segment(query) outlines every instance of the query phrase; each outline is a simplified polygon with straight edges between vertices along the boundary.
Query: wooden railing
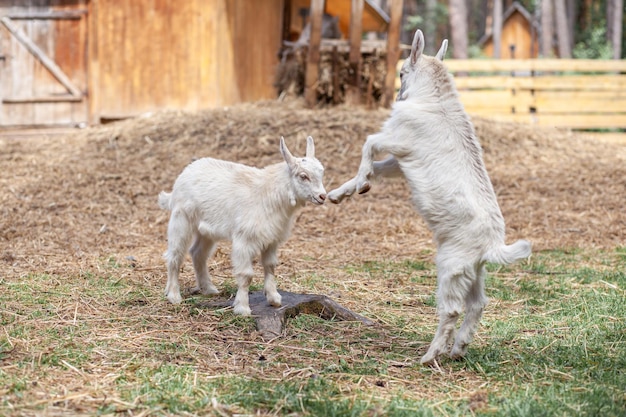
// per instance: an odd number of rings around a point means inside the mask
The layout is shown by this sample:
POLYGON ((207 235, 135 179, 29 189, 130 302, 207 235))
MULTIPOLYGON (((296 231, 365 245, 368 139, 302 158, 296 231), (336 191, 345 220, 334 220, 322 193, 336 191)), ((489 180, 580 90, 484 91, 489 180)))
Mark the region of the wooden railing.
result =
MULTIPOLYGON (((542 126, 568 127, 574 129, 626 129, 626 60, 573 60, 567 59, 499 60, 478 59, 466 60, 458 60, 450 59, 443 62, 455 77, 455 83, 461 99, 468 113, 503 121, 512 121, 542 126)), ((399 88, 399 77, 395 84, 399 88)))

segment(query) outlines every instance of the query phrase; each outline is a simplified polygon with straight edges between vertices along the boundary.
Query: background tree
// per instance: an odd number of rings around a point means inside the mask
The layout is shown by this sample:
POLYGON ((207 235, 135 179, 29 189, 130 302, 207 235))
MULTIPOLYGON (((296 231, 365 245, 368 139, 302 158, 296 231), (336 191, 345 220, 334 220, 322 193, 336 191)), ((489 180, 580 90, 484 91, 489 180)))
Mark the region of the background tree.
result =
POLYGON ((540 19, 541 23, 540 44, 540 54, 545 57, 551 57, 553 53, 554 29, 552 0, 541 0, 541 6, 540 19))
POLYGON ((502 0, 493 0, 493 58, 501 58, 501 39, 503 20, 503 8, 502 0))
POLYGON ((606 8, 607 12, 607 40, 610 44, 612 48, 612 59, 621 59, 622 46, 624 6, 623 0, 607 0, 607 4, 606 8))
POLYGON ((468 25, 467 4, 467 0, 449 0, 449 15, 451 36, 452 52, 452 57, 458 59, 464 59, 468 57, 468 25))
POLYGON ((554 0, 554 15, 555 17, 559 56, 561 58, 571 58, 572 54, 571 40, 567 15, 565 0, 554 0))
MULTIPOLYGON (((626 34, 624 30, 624 0, 518 0, 534 17, 539 33, 538 44, 541 55, 545 57, 553 56, 598 59, 618 59, 625 56, 626 42, 626 34)), ((450 56, 455 57, 480 56, 482 52, 478 42, 484 35, 493 35, 495 43, 498 37, 494 32, 494 17, 501 16, 513 4, 514 0, 404 0, 406 17, 402 42, 409 45, 416 28, 422 29, 425 35, 427 52, 432 55, 444 37, 450 40, 450 56), (500 7, 501 12, 493 10, 500 7)), ((384 4, 386 0, 379 0, 384 4)))

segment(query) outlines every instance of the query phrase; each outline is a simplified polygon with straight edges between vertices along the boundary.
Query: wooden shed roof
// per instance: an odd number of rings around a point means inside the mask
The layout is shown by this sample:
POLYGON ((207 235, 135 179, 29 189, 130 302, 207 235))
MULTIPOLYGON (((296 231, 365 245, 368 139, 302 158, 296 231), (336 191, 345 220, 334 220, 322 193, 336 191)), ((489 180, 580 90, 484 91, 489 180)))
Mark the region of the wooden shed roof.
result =
MULTIPOLYGON (((532 14, 519 2, 515 1, 506 10, 503 15, 503 26, 507 24, 507 23, 515 13, 519 13, 528 23, 531 27, 533 26, 537 27, 537 24, 533 18, 532 14)), ((478 41, 478 45, 482 47, 488 42, 492 40, 493 34, 490 30, 490 32, 484 34, 478 41)))
MULTIPOLYGON (((377 32, 381 32, 386 31, 389 23, 389 16, 377 5, 370 0, 364 0, 364 4, 362 26, 364 32, 372 31, 377 32)), ((339 17, 339 23, 342 33, 347 34, 350 26, 351 5, 351 1, 341 0, 326 0, 326 5, 325 9, 326 13, 339 17)))

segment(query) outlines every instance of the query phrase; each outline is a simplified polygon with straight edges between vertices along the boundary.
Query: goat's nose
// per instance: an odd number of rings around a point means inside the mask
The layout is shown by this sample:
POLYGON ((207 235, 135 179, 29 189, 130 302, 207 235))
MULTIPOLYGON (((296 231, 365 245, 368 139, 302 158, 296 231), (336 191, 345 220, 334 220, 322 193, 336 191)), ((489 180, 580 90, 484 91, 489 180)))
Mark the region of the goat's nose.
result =
POLYGON ((323 193, 319 195, 319 199, 322 201, 325 201, 327 197, 328 196, 324 193, 323 193))

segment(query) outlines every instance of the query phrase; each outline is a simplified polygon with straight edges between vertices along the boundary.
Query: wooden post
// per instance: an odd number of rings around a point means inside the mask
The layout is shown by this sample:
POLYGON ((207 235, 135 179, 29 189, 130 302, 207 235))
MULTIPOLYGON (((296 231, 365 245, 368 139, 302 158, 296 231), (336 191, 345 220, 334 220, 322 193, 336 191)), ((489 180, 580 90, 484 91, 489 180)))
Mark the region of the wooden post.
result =
POLYGON ((317 100, 317 93, 316 89, 319 79, 319 71, 320 51, 322 20, 325 4, 325 0, 311 0, 310 11, 310 24, 311 30, 305 76, 305 89, 304 93, 306 103, 308 107, 315 107, 317 100))
POLYGON ((333 74, 332 77, 333 93, 332 98, 333 104, 341 104, 340 87, 340 83, 339 76, 340 70, 339 59, 339 55, 337 46, 334 46, 332 50, 332 70, 333 74))
POLYGON ((350 28, 349 35, 350 48, 349 57, 349 77, 346 94, 346 103, 356 105, 361 103, 360 85, 361 79, 361 49, 362 27, 362 20, 364 5, 364 0, 351 0, 350 28))
POLYGON ((391 0, 390 11, 390 22, 388 30, 387 44, 386 71, 384 94, 382 105, 389 108, 393 99, 395 90, 396 68, 400 52, 400 30, 403 4, 403 0, 391 0))

